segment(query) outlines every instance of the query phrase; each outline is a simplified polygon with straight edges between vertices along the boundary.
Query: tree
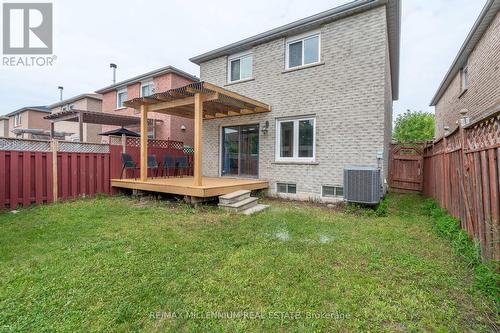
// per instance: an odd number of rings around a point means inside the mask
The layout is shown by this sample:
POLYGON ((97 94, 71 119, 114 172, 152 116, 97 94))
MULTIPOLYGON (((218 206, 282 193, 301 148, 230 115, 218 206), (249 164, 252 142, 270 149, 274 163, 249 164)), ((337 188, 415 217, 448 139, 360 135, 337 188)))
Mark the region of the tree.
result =
POLYGON ((399 142, 412 142, 432 140, 434 138, 435 124, 435 118, 434 114, 421 111, 414 111, 408 110, 403 114, 401 114, 396 118, 393 138, 399 142))

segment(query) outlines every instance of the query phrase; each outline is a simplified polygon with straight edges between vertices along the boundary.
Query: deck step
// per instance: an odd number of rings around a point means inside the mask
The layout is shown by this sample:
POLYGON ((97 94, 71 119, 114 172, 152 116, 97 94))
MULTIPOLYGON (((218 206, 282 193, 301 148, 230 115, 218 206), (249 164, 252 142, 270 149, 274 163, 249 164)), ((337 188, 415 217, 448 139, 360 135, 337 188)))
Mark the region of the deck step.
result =
POLYGON ((255 206, 248 208, 242 212, 246 215, 251 215, 258 212, 262 211, 268 208, 270 206, 268 205, 260 204, 256 204, 255 206))
POLYGON ((234 203, 228 204, 219 203, 219 207, 234 212, 240 212, 248 209, 253 207, 257 205, 257 202, 258 198, 254 197, 249 197, 234 203))
POLYGON ((224 205, 233 204, 250 197, 250 195, 251 191, 247 190, 239 190, 234 192, 223 195, 219 197, 219 203, 224 205))

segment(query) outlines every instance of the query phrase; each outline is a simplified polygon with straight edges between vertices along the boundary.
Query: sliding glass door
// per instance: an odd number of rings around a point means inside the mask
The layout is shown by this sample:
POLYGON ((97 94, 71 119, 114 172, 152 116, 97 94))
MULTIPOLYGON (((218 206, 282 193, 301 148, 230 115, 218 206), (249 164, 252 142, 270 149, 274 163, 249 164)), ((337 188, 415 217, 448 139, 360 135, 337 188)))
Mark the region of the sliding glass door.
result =
POLYGON ((228 176, 251 177, 258 177, 258 161, 259 139, 259 124, 253 125, 238 126, 224 127, 222 130, 222 167, 221 174, 228 176))

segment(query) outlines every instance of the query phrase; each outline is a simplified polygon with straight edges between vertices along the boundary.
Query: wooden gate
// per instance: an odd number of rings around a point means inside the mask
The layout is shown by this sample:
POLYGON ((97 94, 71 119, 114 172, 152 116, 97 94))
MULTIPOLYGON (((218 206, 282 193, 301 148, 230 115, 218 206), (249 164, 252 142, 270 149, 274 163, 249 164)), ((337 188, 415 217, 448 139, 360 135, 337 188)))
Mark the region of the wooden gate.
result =
POLYGON ((391 148, 389 184, 392 191, 397 192, 414 192, 418 193, 422 191, 423 185, 423 144, 413 144, 409 145, 399 144, 393 144, 391 148))

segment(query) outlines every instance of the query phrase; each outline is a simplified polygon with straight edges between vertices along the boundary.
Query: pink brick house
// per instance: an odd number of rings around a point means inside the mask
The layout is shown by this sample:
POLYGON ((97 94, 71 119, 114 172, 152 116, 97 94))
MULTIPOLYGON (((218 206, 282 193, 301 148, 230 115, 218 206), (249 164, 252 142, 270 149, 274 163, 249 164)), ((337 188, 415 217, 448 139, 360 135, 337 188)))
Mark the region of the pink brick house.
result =
POLYGON ((448 71, 431 102, 430 106, 435 106, 436 120, 436 138, 441 138, 445 133, 445 127, 452 131, 459 125, 457 123, 462 116, 461 112, 472 121, 483 118, 500 110, 500 0, 488 0, 448 71))
MULTIPOLYGON (((129 79, 95 91, 103 96, 102 107, 102 112, 123 115, 139 116, 133 108, 128 108, 123 106, 123 102, 132 98, 149 96, 155 92, 164 91, 183 86, 190 83, 198 81, 197 77, 171 66, 167 66, 129 79)), ((194 139, 194 127, 193 120, 164 114, 152 113, 149 117, 156 120, 154 125, 149 129, 149 137, 159 139, 170 139, 184 142, 185 145, 192 146, 194 139)), ((103 131, 107 131, 118 128, 116 126, 103 126, 103 131)), ((128 127, 131 131, 139 132, 138 126, 136 127, 128 127)))

